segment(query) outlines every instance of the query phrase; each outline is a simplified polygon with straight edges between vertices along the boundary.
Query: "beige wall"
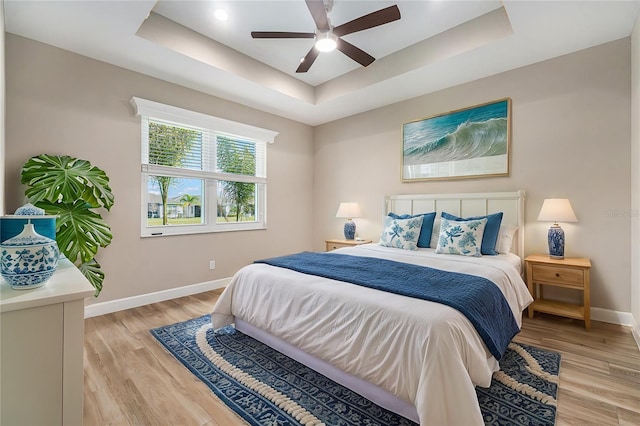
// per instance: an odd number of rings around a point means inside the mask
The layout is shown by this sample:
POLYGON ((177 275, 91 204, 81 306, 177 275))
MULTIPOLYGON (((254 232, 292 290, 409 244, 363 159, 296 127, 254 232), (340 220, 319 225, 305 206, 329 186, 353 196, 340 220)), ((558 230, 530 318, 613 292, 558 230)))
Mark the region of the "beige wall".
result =
MULTIPOLYGON (((44 152, 85 157, 110 174, 117 205, 104 216, 114 229, 114 243, 98 255, 107 275, 100 302, 227 277, 255 258, 309 249, 322 250, 324 238, 341 238, 342 220, 334 217, 339 201, 360 201, 365 218, 356 219, 360 236, 377 239, 381 229, 383 195, 401 193, 498 191, 520 189, 527 190, 527 253, 545 252, 547 224, 535 220, 544 197, 569 197, 580 222, 563 226, 567 234, 567 256, 590 256, 593 263, 592 306, 626 312, 633 310, 630 295, 638 296, 638 285, 631 287, 631 217, 623 212, 633 212, 631 202, 631 60, 630 39, 625 39, 358 115, 314 128, 310 127, 12 35, 6 35, 7 122, 6 133, 6 209, 10 212, 25 201, 19 183, 19 168, 28 157, 44 152), (280 135, 269 149, 269 230, 149 239, 139 238, 139 124, 128 101, 133 95, 278 131, 280 135), (513 133, 510 177, 417 183, 400 183, 400 144, 402 123, 411 120, 504 97, 513 98, 513 133), (209 259, 216 259, 217 270, 208 271, 209 259)), ((637 118, 634 125, 635 174, 639 168, 637 118)), ((635 97, 637 103, 637 80, 633 80, 635 97)))
POLYGON ((109 174, 116 202, 112 210, 102 215, 112 228, 114 239, 111 245, 97 254, 106 274, 104 289, 97 301, 101 302, 229 277, 242 266, 258 258, 312 249, 312 208, 313 156, 311 127, 191 90, 7 33, 6 40, 7 117, 6 148, 7 211, 11 212, 25 201, 19 180, 20 168, 29 157, 40 153, 67 154, 87 159, 109 174), (268 149, 268 230, 140 239, 140 121, 129 102, 132 95, 276 131, 280 134, 268 149), (216 270, 208 271, 209 259, 216 259, 216 270))
POLYGON ((523 189, 527 192, 526 209, 526 253, 545 253, 548 223, 538 223, 536 219, 544 198, 569 197, 580 223, 562 225, 566 233, 566 255, 591 257, 593 265, 592 288, 592 306, 630 313, 630 219, 628 213, 630 206, 630 38, 621 40, 473 82, 316 127, 314 162, 315 249, 321 249, 324 238, 341 237, 342 220, 334 218, 339 201, 358 201, 361 205, 364 217, 356 220, 359 236, 377 240, 381 231, 383 197, 388 194, 499 191, 523 189), (511 176, 507 177, 445 181, 400 183, 401 126, 404 122, 493 100, 504 97, 512 98, 511 176))
POLYGON ((640 13, 636 21, 631 41, 632 47, 632 87, 631 94, 632 98, 631 123, 631 160, 632 164, 631 191, 632 204, 631 209, 632 232, 631 236, 632 240, 631 255, 632 262, 631 279, 631 311, 636 323, 636 339, 640 346, 640 13))

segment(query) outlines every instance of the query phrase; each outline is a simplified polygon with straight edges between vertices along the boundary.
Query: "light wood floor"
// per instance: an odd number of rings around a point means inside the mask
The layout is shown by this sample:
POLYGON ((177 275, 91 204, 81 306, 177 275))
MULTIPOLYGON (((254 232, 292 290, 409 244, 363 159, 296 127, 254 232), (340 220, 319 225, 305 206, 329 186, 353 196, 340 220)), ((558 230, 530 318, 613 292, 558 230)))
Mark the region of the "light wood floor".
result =
MULTIPOLYGON (((245 424, 233 412, 213 396, 210 390, 161 347, 149 333, 149 329, 185 320, 209 313, 221 291, 217 290, 85 320, 84 396, 84 425, 209 425, 232 426, 245 424)), ((561 352, 562 356, 556 425, 640 425, 640 352, 628 328, 592 321, 592 332, 585 332, 581 322, 554 317, 537 317, 531 320, 525 319, 522 332, 516 337, 516 341, 561 352)))

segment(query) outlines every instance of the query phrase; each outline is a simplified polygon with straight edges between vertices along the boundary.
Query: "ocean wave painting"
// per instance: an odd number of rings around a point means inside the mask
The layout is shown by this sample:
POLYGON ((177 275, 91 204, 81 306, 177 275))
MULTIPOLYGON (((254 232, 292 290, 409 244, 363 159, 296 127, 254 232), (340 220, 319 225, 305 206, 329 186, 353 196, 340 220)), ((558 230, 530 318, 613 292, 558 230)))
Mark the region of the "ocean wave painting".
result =
POLYGON ((421 120, 403 124, 403 180, 439 178, 466 177, 485 175, 508 175, 508 155, 510 128, 510 98, 421 120))

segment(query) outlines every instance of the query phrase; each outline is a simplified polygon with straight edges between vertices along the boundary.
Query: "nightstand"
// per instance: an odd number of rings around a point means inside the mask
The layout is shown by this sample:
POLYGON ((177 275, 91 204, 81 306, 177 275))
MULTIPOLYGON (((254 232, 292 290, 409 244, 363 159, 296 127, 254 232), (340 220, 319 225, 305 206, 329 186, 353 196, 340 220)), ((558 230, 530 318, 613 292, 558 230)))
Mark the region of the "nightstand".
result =
POLYGON ((527 256, 525 260, 527 284, 534 301, 528 308, 528 315, 531 319, 536 311, 577 319, 584 320, 586 330, 590 331, 590 273, 591 263, 589 258, 576 258, 552 259, 547 255, 536 255, 527 256), (543 286, 552 286, 573 289, 583 292, 583 305, 578 305, 544 299, 543 286))
POLYGON ((347 247, 351 247, 363 244, 371 243, 373 240, 347 240, 335 239, 325 240, 326 246, 326 251, 331 251, 340 248, 347 247))

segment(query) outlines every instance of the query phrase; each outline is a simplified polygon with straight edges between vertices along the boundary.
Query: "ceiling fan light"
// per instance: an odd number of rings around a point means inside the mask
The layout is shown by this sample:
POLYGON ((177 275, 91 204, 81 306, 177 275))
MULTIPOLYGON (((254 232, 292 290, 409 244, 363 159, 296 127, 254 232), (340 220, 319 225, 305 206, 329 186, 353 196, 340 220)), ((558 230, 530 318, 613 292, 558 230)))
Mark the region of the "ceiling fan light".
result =
POLYGON ((315 44, 315 48, 321 52, 329 52, 335 50, 337 46, 337 42, 336 41, 337 37, 333 34, 327 33, 328 34, 318 36, 315 44))
POLYGON ((228 20, 228 14, 225 10, 221 9, 217 9, 214 13, 215 18, 221 21, 225 21, 228 20))

